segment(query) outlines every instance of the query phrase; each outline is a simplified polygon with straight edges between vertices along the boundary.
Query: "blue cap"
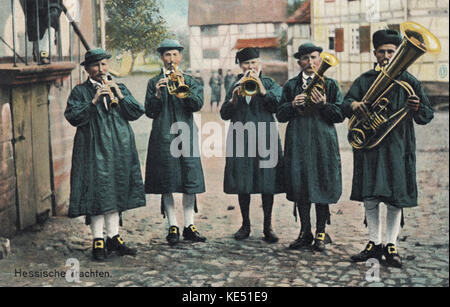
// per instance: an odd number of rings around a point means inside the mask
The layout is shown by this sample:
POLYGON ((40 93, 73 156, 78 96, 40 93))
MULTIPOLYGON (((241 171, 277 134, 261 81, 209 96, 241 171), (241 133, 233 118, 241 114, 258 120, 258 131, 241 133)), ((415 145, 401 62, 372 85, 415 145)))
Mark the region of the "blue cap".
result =
POLYGON ((164 39, 161 43, 157 50, 160 54, 162 54, 167 50, 171 50, 176 49, 180 51, 180 52, 185 49, 184 48, 179 42, 179 41, 172 39, 164 39))
POLYGON ((101 48, 97 48, 95 49, 91 49, 87 51, 85 55, 85 59, 80 65, 84 66, 88 66, 93 63, 97 62, 106 58, 107 59, 111 58, 111 55, 107 53, 101 48))

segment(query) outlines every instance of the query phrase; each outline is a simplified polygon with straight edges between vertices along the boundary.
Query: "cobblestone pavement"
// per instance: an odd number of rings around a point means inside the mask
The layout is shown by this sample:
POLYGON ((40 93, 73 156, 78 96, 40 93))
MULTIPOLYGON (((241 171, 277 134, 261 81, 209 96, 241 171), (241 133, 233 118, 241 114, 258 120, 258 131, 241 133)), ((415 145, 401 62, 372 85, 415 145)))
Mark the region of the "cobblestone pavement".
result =
MULTIPOLYGON (((165 240, 167 224, 160 214, 160 196, 147 195, 147 206, 124 213, 124 226, 121 230, 121 235, 128 244, 138 248, 138 256, 113 257, 103 264, 91 261, 91 241, 89 228, 85 226, 82 218, 53 217, 43 225, 38 225, 11 238, 11 256, 0 261, 0 286, 199 286, 219 287, 224 286, 281 286, 449 286, 449 190, 448 113, 438 113, 430 125, 417 127, 417 170, 419 193, 419 207, 405 210, 406 225, 400 233, 399 250, 405 262, 402 269, 362 264, 355 264, 349 261, 349 256, 363 249, 367 241, 367 230, 363 224, 364 212, 362 204, 349 201, 352 172, 352 153, 345 139, 346 128, 344 124, 338 125, 342 159, 343 179, 343 193, 339 204, 331 206, 332 224, 326 229, 334 241, 323 254, 309 250, 293 251, 286 247, 298 236, 299 224, 294 221, 292 204, 286 200, 284 194, 276 195, 273 217, 274 230, 281 239, 277 244, 268 244, 262 240, 262 211, 260 195, 252 195, 251 210, 252 231, 250 239, 236 242, 231 236, 239 228, 241 219, 236 196, 224 194, 222 188, 223 182, 224 158, 202 158, 208 192, 198 195, 199 212, 195 217, 198 230, 209 239, 204 243, 182 243, 170 248, 165 240), (69 282, 60 274, 72 268, 65 263, 71 258, 77 259, 81 273, 80 282, 69 282)), ((151 121, 143 118, 132 124, 135 132, 143 171, 151 121)), ((138 76, 124 80, 139 101, 144 101, 146 77, 138 76)), ((216 121, 223 124, 216 113, 202 112, 201 122, 216 121)), ((177 194, 175 198, 177 208, 181 209, 181 197, 177 194)), ((178 220, 183 222, 182 211, 178 211, 178 220)))

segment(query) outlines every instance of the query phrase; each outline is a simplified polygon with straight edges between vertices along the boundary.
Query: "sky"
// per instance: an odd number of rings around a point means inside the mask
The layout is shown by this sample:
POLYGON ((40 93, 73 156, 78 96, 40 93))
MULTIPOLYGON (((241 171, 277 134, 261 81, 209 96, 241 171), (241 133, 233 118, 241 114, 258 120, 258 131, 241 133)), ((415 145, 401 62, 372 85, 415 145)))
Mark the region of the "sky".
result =
POLYGON ((166 20, 171 31, 176 32, 183 31, 187 31, 188 27, 187 28, 188 12, 188 0, 161 0, 162 7, 161 11, 162 15, 166 20))

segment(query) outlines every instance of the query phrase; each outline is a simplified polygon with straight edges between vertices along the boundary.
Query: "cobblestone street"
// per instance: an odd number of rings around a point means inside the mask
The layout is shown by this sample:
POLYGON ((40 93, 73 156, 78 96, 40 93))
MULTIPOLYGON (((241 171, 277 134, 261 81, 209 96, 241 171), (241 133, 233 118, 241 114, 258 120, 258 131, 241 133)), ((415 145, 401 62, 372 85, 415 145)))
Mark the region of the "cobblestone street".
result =
MULTIPOLYGON (((276 195, 273 216, 274 232, 281 238, 277 244, 268 244, 262 240, 262 210, 260 195, 252 195, 251 208, 252 233, 247 241, 235 241, 232 236, 240 226, 241 220, 237 196, 223 194, 223 176, 225 159, 220 157, 202 158, 207 192, 197 196, 199 212, 195 217, 196 225, 202 235, 208 238, 206 243, 182 243, 170 248, 165 239, 167 225, 160 213, 160 196, 147 195, 147 207, 125 212, 121 235, 128 244, 138 249, 138 256, 113 257, 103 264, 91 261, 92 242, 89 227, 85 226, 83 218, 71 219, 64 217, 53 217, 43 225, 38 225, 11 238, 11 253, 6 259, 0 260, 0 286, 199 286, 221 287, 226 286, 275 286, 279 287, 320 286, 449 286, 449 188, 448 113, 437 113, 434 120, 427 126, 416 126, 417 160, 417 179, 419 191, 419 207, 405 210, 405 225, 400 234, 399 251, 405 261, 402 269, 390 268, 380 265, 377 280, 377 267, 351 263, 349 257, 363 249, 368 240, 367 230, 363 224, 364 212, 362 204, 349 201, 353 165, 352 152, 346 140, 346 123, 337 125, 341 150, 343 181, 343 193, 339 202, 331 207, 331 225, 326 229, 333 240, 324 254, 308 250, 294 251, 288 249, 288 245, 298 237, 299 223, 294 220, 292 203, 287 201, 284 194, 276 195), (61 276, 46 277, 42 275, 51 272, 66 272, 70 267, 65 264, 70 257, 79 260, 80 271, 87 274, 77 283, 71 283, 61 276)), ((148 118, 143 117, 132 124, 136 137, 143 173, 151 122, 148 118)), ((122 80, 138 100, 143 104, 148 76, 134 76, 122 80)), ((209 100, 207 96, 205 107, 201 114, 202 123, 215 121, 224 125, 218 114, 209 112, 209 100)), ((178 213, 178 221, 183 221, 180 195, 175 195, 175 202, 178 213)))

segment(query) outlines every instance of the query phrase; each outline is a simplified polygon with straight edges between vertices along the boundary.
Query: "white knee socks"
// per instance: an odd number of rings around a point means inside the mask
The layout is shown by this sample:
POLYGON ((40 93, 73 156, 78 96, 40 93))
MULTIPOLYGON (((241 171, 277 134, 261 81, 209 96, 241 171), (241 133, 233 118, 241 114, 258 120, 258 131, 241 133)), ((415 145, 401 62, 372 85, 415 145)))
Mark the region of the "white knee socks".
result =
POLYGON ((98 215, 96 216, 91 216, 91 224, 90 224, 92 235, 94 239, 103 238, 103 230, 105 221, 104 216, 105 215, 98 215))
MULTIPOLYGON (((195 198, 196 194, 183 194, 182 202, 183 206, 184 216, 184 227, 188 227, 189 225, 194 224, 194 216, 195 198)), ((169 226, 178 226, 175 209, 173 194, 170 193, 162 195, 164 203, 164 208, 168 221, 169 226)))
POLYGON ((167 217, 169 226, 178 226, 175 210, 174 203, 173 195, 170 193, 166 194, 162 194, 162 195, 164 206, 165 213, 167 217))
POLYGON ((184 211, 184 227, 187 227, 193 224, 194 224, 194 214, 195 198, 195 194, 183 194, 183 200, 182 200, 184 211))
MULTIPOLYGON (((367 223, 369 232, 369 240, 374 242, 376 246, 382 243, 381 234, 382 230, 381 227, 382 225, 380 221, 380 207, 379 205, 380 201, 376 200, 366 200, 364 202, 366 214, 367 223)), ((400 230, 401 218, 401 214, 402 210, 400 208, 387 204, 386 225, 386 242, 387 244, 391 243, 396 245, 397 240, 400 230)))
POLYGON ((364 201, 366 214, 367 224, 369 232, 369 240, 372 241, 376 245, 382 244, 381 233, 380 213, 379 202, 376 200, 364 201))
POLYGON ((387 210, 386 231, 386 242, 387 244, 391 243, 395 245, 397 244, 397 239, 399 235, 401 224, 401 220, 402 210, 399 208, 389 205, 387 205, 387 210))
POLYGON ((119 219, 120 221, 119 213, 117 212, 113 212, 105 214, 105 220, 107 235, 108 237, 112 238, 117 235, 119 234, 119 219))
POLYGON ((103 238, 103 230, 106 222, 106 228, 107 236, 111 238, 115 237, 119 232, 119 212, 111 212, 103 215, 91 216, 91 229, 94 240, 96 238, 103 238))

